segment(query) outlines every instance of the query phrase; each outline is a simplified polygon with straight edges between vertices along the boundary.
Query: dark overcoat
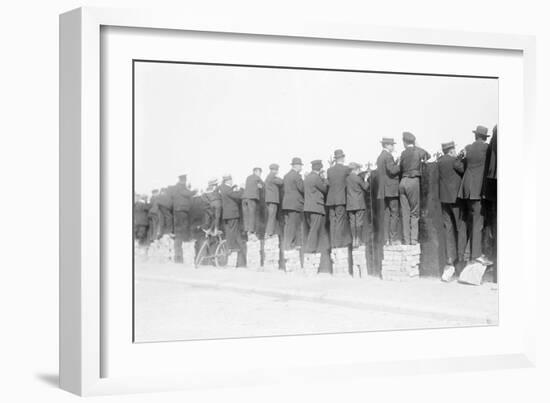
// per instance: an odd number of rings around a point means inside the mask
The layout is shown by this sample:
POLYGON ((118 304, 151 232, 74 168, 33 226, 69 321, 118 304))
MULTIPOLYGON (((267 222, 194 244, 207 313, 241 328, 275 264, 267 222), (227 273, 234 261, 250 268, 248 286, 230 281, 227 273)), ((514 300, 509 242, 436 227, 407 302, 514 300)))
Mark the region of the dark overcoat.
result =
POLYGON ((179 183, 172 187, 171 192, 173 207, 174 211, 189 211, 192 205, 192 199, 196 192, 197 191, 191 191, 184 183, 179 183))
POLYGON ((368 183, 360 176, 354 173, 350 173, 346 180, 346 210, 351 211, 362 210, 366 210, 365 193, 368 189, 368 183))
POLYGON ((484 177, 485 164, 488 144, 481 140, 477 140, 465 148, 466 152, 466 156, 464 160, 465 169, 464 174, 459 192, 459 198, 474 200, 480 200, 484 177))
POLYGON ((399 177, 400 167, 395 161, 391 153, 384 148, 377 160, 377 174, 378 186, 377 199, 383 199, 386 197, 395 197, 399 196, 399 177))
POLYGON ((346 179, 349 174, 351 170, 348 166, 341 164, 336 164, 327 170, 327 176, 329 188, 328 191, 326 205, 329 206, 346 205, 346 179))
POLYGON ((317 172, 312 172, 307 175, 304 181, 304 191, 305 195, 304 212, 311 212, 324 215, 325 213, 325 196, 327 192, 327 184, 317 172))
POLYGON ((235 219, 240 217, 240 205, 241 201, 242 191, 238 191, 231 187, 223 183, 220 187, 220 192, 222 203, 222 219, 226 220, 229 219, 235 219))
POLYGON ((246 179, 244 192, 242 198, 247 199, 260 200, 260 190, 263 185, 263 181, 258 175, 252 174, 247 177, 246 179))
POLYGON ((148 225, 148 212, 149 214, 150 205, 146 203, 142 202, 138 202, 134 204, 134 225, 138 226, 140 225, 144 226, 148 225))
POLYGON ((447 155, 442 156, 438 160, 439 188, 439 194, 440 202, 445 203, 455 203, 458 196, 464 170, 463 163, 458 158, 447 155))
POLYGON ((302 177, 299 173, 292 169, 284 176, 283 181, 283 200, 282 209, 302 212, 304 205, 304 185, 302 177))
POLYGON ((275 174, 270 172, 266 178, 265 183, 265 199, 266 203, 273 203, 280 204, 280 188, 283 184, 283 180, 275 175, 275 174))

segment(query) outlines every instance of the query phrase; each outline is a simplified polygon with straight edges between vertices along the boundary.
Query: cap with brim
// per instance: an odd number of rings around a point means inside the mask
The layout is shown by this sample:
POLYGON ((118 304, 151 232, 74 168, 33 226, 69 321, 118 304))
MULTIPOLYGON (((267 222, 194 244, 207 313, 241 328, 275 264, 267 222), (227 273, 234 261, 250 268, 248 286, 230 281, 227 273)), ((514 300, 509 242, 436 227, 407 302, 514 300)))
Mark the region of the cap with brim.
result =
POLYGON ((294 157, 291 162, 291 165, 303 165, 301 158, 295 157, 294 157))
POLYGON ((314 169, 322 168, 323 166, 322 160, 314 160, 310 162, 313 170, 314 169))
POLYGON ((254 170, 252 171, 260 170, 258 171, 262 171, 262 168, 258 167, 256 167, 252 169, 254 170))
POLYGON ((389 138, 383 137, 385 138, 382 138, 381 142, 383 145, 390 144, 396 144, 393 138, 389 138))
POLYGON ((479 125, 478 125, 475 130, 472 131, 474 134, 485 137, 489 137, 488 130, 486 127, 479 125))
POLYGON ((445 151, 452 148, 455 148, 455 144, 454 141, 450 141, 452 142, 441 143, 443 144, 441 146, 443 151, 445 151))
POLYGON ((269 169, 273 170, 277 170, 279 169, 279 165, 274 163, 269 165, 269 169))

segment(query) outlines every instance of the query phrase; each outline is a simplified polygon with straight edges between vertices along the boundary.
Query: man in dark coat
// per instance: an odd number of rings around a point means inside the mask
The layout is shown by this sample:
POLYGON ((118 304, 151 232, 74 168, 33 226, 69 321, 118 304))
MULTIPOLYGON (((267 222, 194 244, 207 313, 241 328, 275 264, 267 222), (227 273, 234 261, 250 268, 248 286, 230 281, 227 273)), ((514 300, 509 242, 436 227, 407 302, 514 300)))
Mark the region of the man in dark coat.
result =
POLYGON ((397 239, 398 212, 399 204, 399 178, 400 166, 394 159, 392 153, 394 149, 395 142, 393 138, 383 138, 381 142, 383 149, 377 160, 377 174, 378 184, 377 199, 384 200, 384 238, 386 244, 391 244, 400 243, 397 239))
POLYGON ((473 131, 476 140, 465 148, 464 161, 465 170, 459 191, 459 197, 466 200, 468 215, 468 234, 471 248, 470 259, 486 265, 493 264, 482 254, 482 234, 484 221, 481 209, 482 187, 483 186, 485 165, 488 146, 486 141, 489 136, 487 128, 483 126, 479 126, 473 131))
POLYGON ((350 168, 345 165, 345 155, 343 151, 339 149, 334 152, 334 158, 335 164, 327 170, 327 177, 329 186, 326 204, 329 210, 330 239, 332 248, 337 248, 349 246, 351 242, 351 237, 348 220, 346 212, 346 179, 350 172, 350 168))
POLYGON ((160 237, 166 234, 171 234, 174 232, 173 223, 173 203, 171 195, 171 187, 161 188, 158 198, 158 203, 160 214, 160 237))
POLYGON ((463 260, 466 243, 466 223, 464 220, 464 208, 462 200, 457 198, 462 179, 462 175, 464 171, 464 167, 462 162, 457 156, 454 142, 442 143, 442 150, 444 154, 438 160, 439 188, 439 198, 441 203, 443 219, 443 223, 445 231, 446 255, 446 262, 448 266, 454 266, 457 260, 463 260))
POLYGON ((265 181, 265 199, 267 206, 267 215, 268 213, 266 228, 266 238, 280 233, 277 219, 279 207, 281 199, 280 194, 280 189, 283 184, 283 180, 278 176, 279 168, 279 164, 271 164, 269 167, 270 171, 265 181))
POLYGON ((359 175, 361 166, 358 164, 353 162, 349 164, 351 171, 346 180, 346 209, 348 213, 353 243, 353 247, 357 247, 360 245, 364 244, 364 226, 366 206, 365 195, 368 189, 368 184, 363 177, 359 175))
POLYGON ((416 245, 418 242, 418 225, 420 213, 420 180, 422 173, 422 164, 430 158, 430 154, 423 149, 415 145, 416 138, 411 132, 403 132, 404 151, 401 153, 400 162, 401 180, 399 186, 400 201, 403 230, 403 240, 406 245, 416 245))
POLYGON ((225 175, 222 184, 220 187, 220 192, 222 203, 222 217, 224 229, 226 235, 227 245, 230 252, 237 251, 244 254, 245 249, 245 245, 240 226, 240 210, 239 206, 241 202, 242 190, 237 190, 233 183, 231 175, 225 175))
POLYGON ((261 178, 262 168, 254 168, 253 173, 246 178, 245 187, 242 199, 243 221, 245 231, 250 235, 256 233, 256 213, 260 197, 260 190, 263 188, 264 184, 261 178))
POLYGON ((322 177, 321 173, 323 165, 321 160, 315 160, 311 162, 312 166, 312 171, 306 177, 304 181, 304 213, 308 231, 304 248, 304 253, 320 253, 329 249, 328 234, 326 229, 325 206, 325 196, 328 189, 326 180, 322 177))
POLYGON ((304 202, 304 185, 302 177, 300 174, 303 166, 302 162, 300 158, 294 157, 291 163, 292 169, 283 177, 283 200, 282 207, 284 215, 284 222, 283 245, 284 250, 288 250, 301 247, 303 242, 302 227, 302 221, 304 202))
POLYGON ((134 205, 134 239, 141 245, 147 244, 148 236, 147 238, 148 230, 148 217, 149 205, 147 202, 147 196, 142 196, 136 195, 134 205))
POLYGON ((161 228, 162 214, 161 214, 158 202, 159 194, 159 189, 154 189, 150 198, 149 203, 150 207, 148 213, 148 239, 150 243, 160 238, 161 234, 161 228))
POLYGON ((487 253, 492 261, 496 260, 497 255, 496 251, 497 247, 497 126, 495 125, 493 129, 492 136, 487 151, 484 178, 485 178, 482 192, 482 196, 484 200, 485 208, 486 233, 487 237, 486 245, 488 248, 487 253))
POLYGON ((205 193, 202 196, 206 206, 207 212, 207 221, 206 226, 208 231, 212 233, 217 234, 219 230, 221 222, 222 206, 222 202, 217 179, 213 179, 208 182, 208 186, 205 193))
POLYGON ((175 263, 183 263, 183 254, 182 243, 191 241, 190 221, 189 212, 192 205, 192 199, 196 192, 189 189, 187 185, 187 175, 180 175, 178 183, 174 186, 172 188, 171 194, 173 207, 174 225, 174 233, 175 237, 174 244, 175 263))

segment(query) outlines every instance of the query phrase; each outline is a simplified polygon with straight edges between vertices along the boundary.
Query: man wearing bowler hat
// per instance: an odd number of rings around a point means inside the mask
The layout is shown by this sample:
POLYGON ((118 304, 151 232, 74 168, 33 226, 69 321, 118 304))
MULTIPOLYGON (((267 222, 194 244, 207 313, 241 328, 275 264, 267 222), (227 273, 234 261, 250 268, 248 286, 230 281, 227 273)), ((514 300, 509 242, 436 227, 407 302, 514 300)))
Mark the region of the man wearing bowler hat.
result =
POLYGON ((403 132, 402 137, 405 149, 401 154, 400 161, 401 180, 399 186, 400 201, 403 230, 403 240, 406 245, 416 245, 418 242, 418 226, 420 211, 420 180, 422 173, 422 164, 432 156, 423 149, 415 145, 416 138, 411 132, 403 132))
MULTIPOLYGON (((189 210, 190 211, 192 203, 192 197, 197 193, 187 188, 187 175, 180 175, 178 183, 174 186, 173 186, 171 194, 172 198, 174 222, 174 233, 175 237, 174 246, 174 261, 177 263, 183 263, 183 254, 182 243, 191 241, 189 210)), ((185 262, 189 264, 193 262, 185 262)))
POLYGON ((351 171, 346 180, 346 209, 348 213, 352 238, 353 247, 357 247, 364 243, 364 223, 366 207, 365 195, 369 185, 360 174, 361 165, 352 161, 349 165, 351 171))
POLYGON ((482 187, 483 186, 486 157, 488 146, 486 141, 489 136, 487 127, 479 125, 473 132, 475 136, 475 141, 471 144, 466 146, 463 160, 465 169, 459 192, 459 197, 466 200, 468 216, 468 236, 471 248, 470 255, 470 259, 485 265, 490 265, 493 263, 482 254, 482 235, 484 220, 481 209, 482 187))
POLYGON ((291 163, 291 170, 283 177, 283 200, 282 207, 284 215, 283 247, 285 251, 301 247, 303 242, 302 227, 302 219, 304 204, 304 185, 302 177, 300 173, 303 167, 302 159, 295 157, 291 163))
POLYGON ((262 169, 258 167, 253 169, 253 173, 246 178, 245 186, 243 196, 242 204, 244 228, 249 236, 256 233, 256 213, 260 198, 260 190, 263 188, 264 184, 261 178, 262 169))
POLYGON ((278 176, 279 168, 278 164, 273 163, 269 167, 270 171, 265 180, 265 199, 267 207, 267 211, 266 238, 278 234, 279 234, 278 222, 277 218, 279 207, 281 200, 280 195, 280 191, 283 184, 283 179, 278 176))
POLYGON ((386 245, 400 243, 397 239, 398 210, 399 206, 399 175, 400 169, 399 165, 394 159, 393 154, 395 142, 393 138, 383 138, 381 142, 383 149, 377 160, 377 172, 378 184, 377 199, 384 200, 384 237, 386 245))
POLYGON ((304 191, 305 195, 304 210, 305 219, 308 227, 308 231, 304 248, 304 253, 321 253, 321 250, 329 250, 328 234, 326 230, 325 209, 325 197, 328 188, 326 180, 320 175, 323 167, 321 160, 315 160, 311 162, 312 170, 306 177, 304 181, 304 191))
POLYGON ((327 170, 327 177, 329 186, 326 204, 329 210, 330 237, 331 241, 331 248, 347 247, 351 242, 351 238, 346 211, 346 180, 350 172, 350 168, 345 165, 345 154, 341 149, 337 149, 334 153, 334 162, 336 163, 327 170))
POLYGON ((466 224, 464 220, 464 207, 462 199, 458 199, 458 195, 464 171, 464 167, 462 162, 457 156, 455 143, 453 141, 442 144, 442 150, 444 155, 439 158, 437 163, 438 167, 439 181, 439 198, 441 203, 443 219, 443 224, 445 231, 446 259, 446 266, 444 274, 442 278, 446 281, 450 280, 455 271, 454 267, 457 260, 463 260, 466 243, 466 224))

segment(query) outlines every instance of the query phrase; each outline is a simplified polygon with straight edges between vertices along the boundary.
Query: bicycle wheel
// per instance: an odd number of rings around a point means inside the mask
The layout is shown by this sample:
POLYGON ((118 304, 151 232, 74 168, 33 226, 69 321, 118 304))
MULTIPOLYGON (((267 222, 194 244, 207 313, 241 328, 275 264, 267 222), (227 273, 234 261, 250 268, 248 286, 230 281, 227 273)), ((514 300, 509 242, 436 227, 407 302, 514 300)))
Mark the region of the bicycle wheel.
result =
POLYGON ((214 258, 215 263, 216 267, 224 267, 227 265, 229 252, 225 240, 222 240, 217 247, 216 250, 214 258))
POLYGON ((204 260, 208 257, 208 253, 209 245, 208 239, 205 239, 202 244, 197 253, 195 259, 195 266, 196 268, 202 264, 204 260))

